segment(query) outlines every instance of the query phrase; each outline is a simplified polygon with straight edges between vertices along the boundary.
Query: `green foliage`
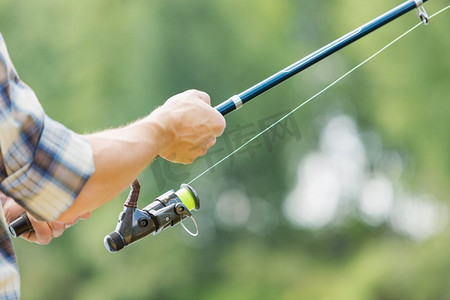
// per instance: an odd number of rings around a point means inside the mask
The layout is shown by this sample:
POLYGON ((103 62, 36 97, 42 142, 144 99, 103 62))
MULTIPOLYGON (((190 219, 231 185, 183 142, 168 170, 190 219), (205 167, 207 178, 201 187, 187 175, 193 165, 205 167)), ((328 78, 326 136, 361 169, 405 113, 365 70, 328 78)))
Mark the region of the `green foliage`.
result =
MULTIPOLYGON (((47 246, 33 245, 20 240, 15 242, 22 276, 23 299, 394 299, 449 299, 448 283, 450 276, 448 230, 426 241, 416 242, 396 234, 386 223, 372 227, 354 217, 346 217, 319 229, 298 229, 283 216, 283 201, 295 184, 297 165, 307 153, 319 147, 319 134, 330 114, 343 113, 354 118, 360 129, 378 133, 386 151, 396 150, 405 158, 401 182, 413 191, 430 193, 447 205, 450 175, 450 143, 448 137, 450 44, 448 11, 408 36, 295 114, 295 125, 302 137, 291 134, 268 143, 262 138, 194 183, 202 201, 202 208, 196 215, 201 233, 197 239, 189 237, 178 227, 148 238, 115 254, 106 253, 101 239, 114 228, 125 194, 96 211, 88 221, 81 222, 47 246), (250 213, 249 221, 235 225, 222 222, 230 212, 220 210, 219 199, 233 187, 247 196, 250 213)), ((189 88, 207 91, 217 104, 394 6, 392 1, 295 1, 291 0, 167 1, 12 1, 0 2, 0 28, 21 78, 34 89, 49 115, 78 132, 87 132, 124 124, 148 113, 170 96, 189 88)), ((239 144, 235 132, 246 125, 244 140, 277 115, 295 107, 416 23, 418 17, 412 12, 292 79, 227 117, 227 131, 209 155, 190 166, 172 166, 158 159, 141 175, 141 207, 163 192, 189 180, 228 153, 239 144)), ((430 14, 449 4, 442 0, 432 0, 425 5, 430 14)), ((356 211, 355 203, 351 202, 348 211, 356 211)))

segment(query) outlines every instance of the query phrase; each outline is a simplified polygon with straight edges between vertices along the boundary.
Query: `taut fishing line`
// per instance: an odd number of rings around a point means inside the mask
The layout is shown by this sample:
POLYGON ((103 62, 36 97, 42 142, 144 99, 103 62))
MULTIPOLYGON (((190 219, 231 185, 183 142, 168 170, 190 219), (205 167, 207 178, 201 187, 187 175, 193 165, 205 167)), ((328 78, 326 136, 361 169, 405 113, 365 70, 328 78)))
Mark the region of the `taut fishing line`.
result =
MULTIPOLYGON (((138 209, 138 200, 140 189, 140 185, 137 179, 132 183, 130 192, 123 209, 119 215, 118 222, 114 231, 104 237, 104 242, 106 249, 112 252, 116 252, 150 234, 156 235, 164 230, 180 223, 187 232, 194 236, 198 234, 198 226, 192 216, 192 211, 197 211, 200 207, 200 202, 197 192, 189 185, 244 148, 250 143, 283 121, 305 105, 319 96, 412 31, 422 23, 427 24, 428 20, 438 15, 448 9, 450 5, 428 17, 423 5, 427 0, 408 0, 391 10, 332 42, 241 93, 232 97, 215 107, 223 116, 239 108, 245 103, 287 79, 327 57, 411 10, 416 9, 421 22, 405 32, 359 64, 351 69, 320 91, 294 108, 282 117, 205 170, 187 184, 182 184, 178 190, 171 190, 161 195, 143 209, 138 209), (182 222, 187 218, 191 218, 195 226, 196 232, 189 231, 182 222)), ((24 233, 34 230, 25 213, 9 224, 9 229, 12 236, 17 237, 24 233)))
MULTIPOLYGON (((266 128, 251 138, 246 142, 218 161, 197 176, 188 183, 190 185, 195 181, 235 154, 244 148, 249 144, 274 127, 283 121, 305 105, 313 100, 326 91, 345 78, 362 66, 371 60, 394 44, 408 34, 424 23, 420 22, 396 38, 376 52, 344 74, 320 91, 293 109, 271 125, 266 128)), ((438 15, 448 9, 450 6, 449 4, 448 6, 440 10, 429 17, 430 19, 438 15)))

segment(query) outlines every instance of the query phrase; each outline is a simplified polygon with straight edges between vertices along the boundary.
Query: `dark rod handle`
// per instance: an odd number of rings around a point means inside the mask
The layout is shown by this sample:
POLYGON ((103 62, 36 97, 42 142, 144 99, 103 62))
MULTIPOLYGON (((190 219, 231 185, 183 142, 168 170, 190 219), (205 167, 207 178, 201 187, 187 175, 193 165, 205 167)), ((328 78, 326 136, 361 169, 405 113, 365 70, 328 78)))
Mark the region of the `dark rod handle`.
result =
POLYGON ((16 238, 20 236, 25 233, 30 232, 34 230, 32 225, 26 213, 22 213, 19 217, 9 224, 9 230, 12 236, 16 238))

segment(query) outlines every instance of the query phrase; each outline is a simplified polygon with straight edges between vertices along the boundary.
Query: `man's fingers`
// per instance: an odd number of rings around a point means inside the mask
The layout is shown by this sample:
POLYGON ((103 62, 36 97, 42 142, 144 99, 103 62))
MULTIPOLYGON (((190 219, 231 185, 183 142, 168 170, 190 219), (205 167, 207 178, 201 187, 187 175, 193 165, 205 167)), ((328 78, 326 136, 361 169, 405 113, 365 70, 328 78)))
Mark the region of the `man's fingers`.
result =
POLYGON ((206 145, 206 146, 208 149, 216 144, 217 139, 214 137, 210 137, 207 142, 206 145))
POLYGON ((64 223, 56 222, 52 222, 48 224, 51 230, 52 236, 52 238, 56 238, 62 235, 66 227, 64 223))
POLYGON ((210 105, 211 104, 211 100, 209 95, 206 93, 202 91, 194 90, 190 90, 194 95, 195 96, 200 99, 206 103, 210 105))
POLYGON ((217 114, 213 124, 211 126, 213 131, 216 136, 217 137, 222 135, 225 129, 226 125, 225 118, 217 111, 216 110, 217 114))
POLYGON ((28 215, 33 227, 34 231, 27 234, 29 235, 27 235, 22 236, 26 239, 32 242, 34 242, 40 244, 48 244, 53 238, 53 234, 52 229, 49 224, 49 223, 36 220, 33 216, 29 215, 28 215))

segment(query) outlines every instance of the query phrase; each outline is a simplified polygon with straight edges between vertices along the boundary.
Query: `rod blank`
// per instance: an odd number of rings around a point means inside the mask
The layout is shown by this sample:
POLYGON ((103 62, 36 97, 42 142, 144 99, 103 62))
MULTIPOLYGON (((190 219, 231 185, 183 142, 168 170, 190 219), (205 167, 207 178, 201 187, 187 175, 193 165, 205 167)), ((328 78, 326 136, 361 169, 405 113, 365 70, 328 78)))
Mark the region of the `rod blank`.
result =
MULTIPOLYGON (((339 38, 314 52, 287 67, 275 74, 260 82, 239 94, 234 96, 215 107, 223 116, 237 109, 247 102, 277 85, 320 61, 343 48, 401 16, 413 9, 418 8, 423 5, 414 0, 410 0, 403 3, 391 10, 356 29, 339 38)), ((423 0, 422 3, 428 1, 423 0)))

